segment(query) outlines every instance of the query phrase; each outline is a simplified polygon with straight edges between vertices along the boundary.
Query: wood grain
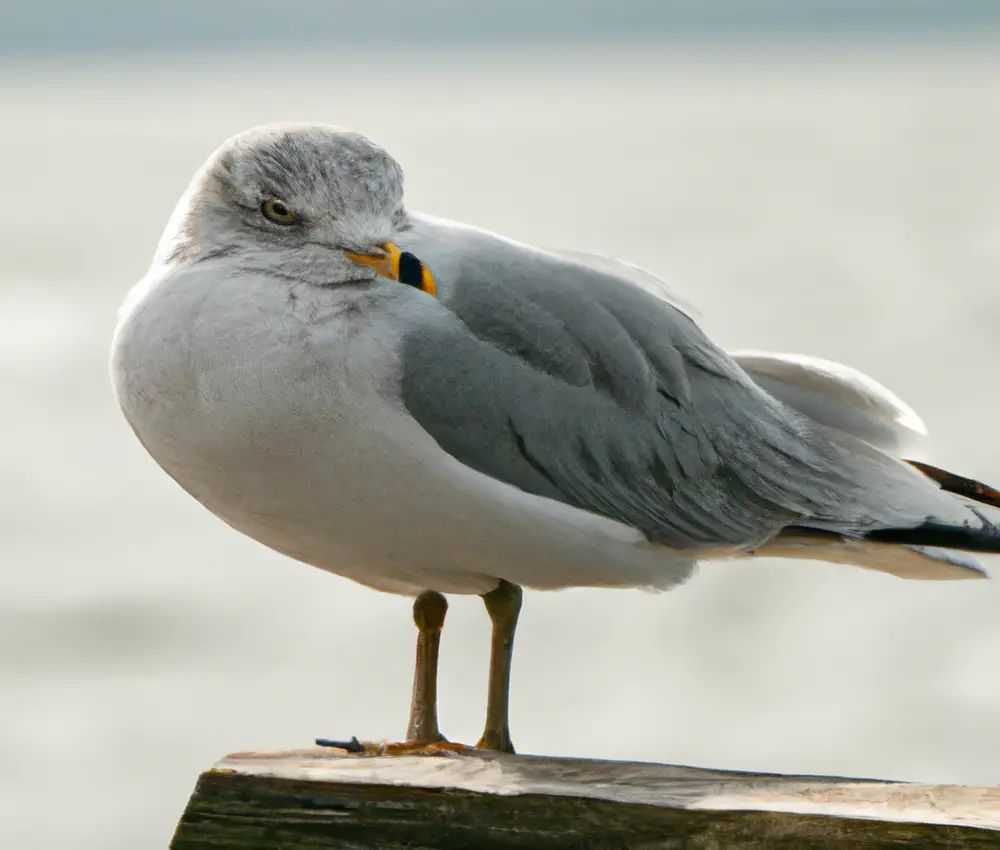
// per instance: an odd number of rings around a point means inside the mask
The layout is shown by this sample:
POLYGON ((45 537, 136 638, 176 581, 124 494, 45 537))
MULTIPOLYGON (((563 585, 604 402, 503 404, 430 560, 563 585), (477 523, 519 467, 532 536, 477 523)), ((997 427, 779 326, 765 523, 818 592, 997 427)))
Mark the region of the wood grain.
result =
POLYGON ((295 751, 238 753, 224 758, 201 776, 173 839, 172 850, 311 848, 327 850, 429 848, 540 848, 706 848, 985 848, 1000 848, 1000 788, 926 785, 847 778, 756 774, 654 764, 504 755, 478 752, 448 756, 354 756, 323 747, 295 751))

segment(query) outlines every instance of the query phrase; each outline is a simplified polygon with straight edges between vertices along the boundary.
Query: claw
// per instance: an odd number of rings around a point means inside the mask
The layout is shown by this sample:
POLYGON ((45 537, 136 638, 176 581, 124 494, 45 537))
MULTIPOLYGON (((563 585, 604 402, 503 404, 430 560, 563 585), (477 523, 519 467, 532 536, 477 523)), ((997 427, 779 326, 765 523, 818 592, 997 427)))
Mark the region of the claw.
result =
POLYGON ((314 739, 317 746, 341 749, 348 753, 369 756, 385 755, 390 756, 418 755, 453 756, 475 749, 464 744, 446 741, 426 742, 362 742, 356 737, 352 737, 349 742, 322 738, 314 739))
POLYGON ((356 736, 352 736, 351 741, 339 741, 323 738, 319 738, 315 739, 316 746, 341 749, 349 753, 361 753, 365 752, 365 745, 360 742, 356 736))

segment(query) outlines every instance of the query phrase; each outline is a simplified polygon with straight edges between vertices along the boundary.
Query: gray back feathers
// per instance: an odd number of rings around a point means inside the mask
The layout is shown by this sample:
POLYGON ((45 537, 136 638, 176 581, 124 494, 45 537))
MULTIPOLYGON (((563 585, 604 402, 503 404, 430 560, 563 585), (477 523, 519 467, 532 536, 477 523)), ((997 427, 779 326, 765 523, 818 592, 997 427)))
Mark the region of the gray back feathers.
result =
POLYGON ((484 233, 416 217, 407 245, 428 263, 441 256, 442 296, 455 319, 422 325, 407 336, 402 397, 411 414, 450 453, 469 466, 524 489, 628 523, 653 540, 678 549, 757 546, 790 525, 854 534, 882 526, 915 525, 935 514, 959 522, 966 511, 919 474, 863 441, 808 419, 763 391, 678 308, 601 264, 536 250, 484 233))

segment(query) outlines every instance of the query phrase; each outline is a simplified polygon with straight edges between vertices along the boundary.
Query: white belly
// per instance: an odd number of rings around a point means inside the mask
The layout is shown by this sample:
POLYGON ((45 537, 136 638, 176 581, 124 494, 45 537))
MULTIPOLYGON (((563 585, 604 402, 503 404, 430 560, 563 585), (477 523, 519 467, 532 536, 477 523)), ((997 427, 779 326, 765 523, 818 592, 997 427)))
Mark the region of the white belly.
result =
POLYGON ((692 561, 651 544, 632 528, 520 490, 472 470, 445 453, 398 403, 397 319, 424 297, 392 283, 379 310, 355 310, 348 301, 362 296, 332 291, 306 291, 293 305, 275 285, 245 278, 219 286, 206 297, 195 280, 148 287, 123 313, 113 353, 113 372, 120 403, 132 427, 157 462, 202 504, 237 530, 291 557, 382 590, 411 594, 430 588, 447 593, 485 593, 500 578, 532 588, 671 586, 688 577, 692 561))

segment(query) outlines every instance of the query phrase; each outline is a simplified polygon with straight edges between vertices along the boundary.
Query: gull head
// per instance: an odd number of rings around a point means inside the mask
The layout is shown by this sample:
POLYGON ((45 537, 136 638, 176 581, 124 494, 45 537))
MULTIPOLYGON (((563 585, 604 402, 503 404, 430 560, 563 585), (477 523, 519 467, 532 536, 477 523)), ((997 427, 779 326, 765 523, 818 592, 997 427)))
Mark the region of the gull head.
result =
POLYGON ((212 154, 193 179, 174 212, 158 250, 156 262, 172 266, 221 261, 237 272, 264 273, 279 279, 325 287, 366 283, 380 276, 404 282, 434 294, 433 277, 412 255, 400 252, 393 243, 394 234, 405 225, 402 168, 388 153, 359 133, 334 126, 306 124, 281 124, 256 127, 230 138, 212 154))

